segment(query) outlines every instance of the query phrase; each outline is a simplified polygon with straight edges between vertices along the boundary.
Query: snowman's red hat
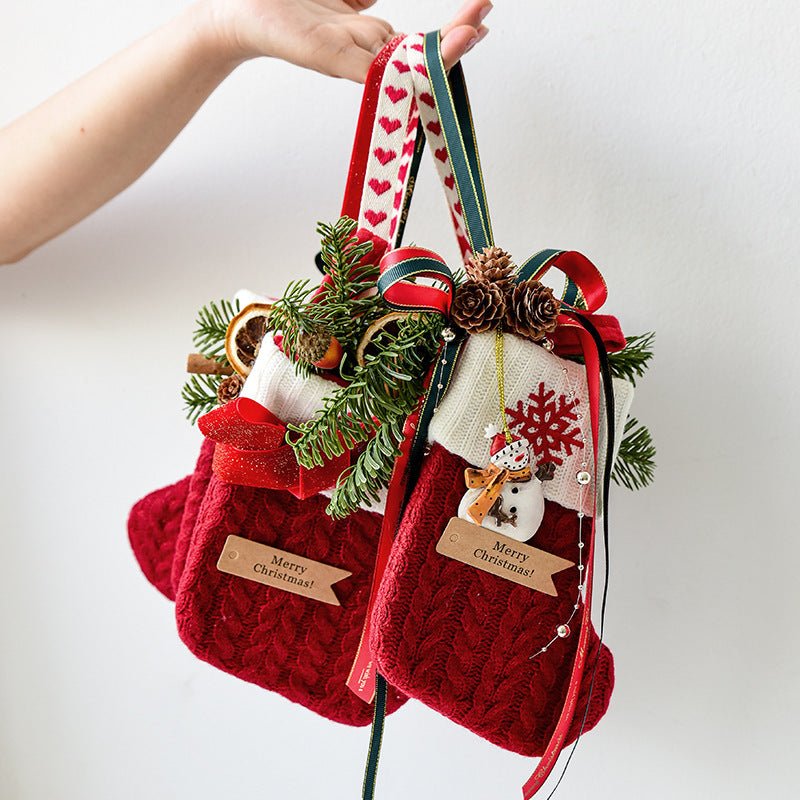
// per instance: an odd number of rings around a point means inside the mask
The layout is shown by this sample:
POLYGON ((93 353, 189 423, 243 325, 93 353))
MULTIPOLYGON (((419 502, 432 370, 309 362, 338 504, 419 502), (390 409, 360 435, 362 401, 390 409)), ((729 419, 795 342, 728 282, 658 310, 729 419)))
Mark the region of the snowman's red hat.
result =
POLYGON ((492 439, 490 449, 490 455, 493 456, 497 454, 501 450, 512 442, 508 442, 504 433, 497 433, 492 439))

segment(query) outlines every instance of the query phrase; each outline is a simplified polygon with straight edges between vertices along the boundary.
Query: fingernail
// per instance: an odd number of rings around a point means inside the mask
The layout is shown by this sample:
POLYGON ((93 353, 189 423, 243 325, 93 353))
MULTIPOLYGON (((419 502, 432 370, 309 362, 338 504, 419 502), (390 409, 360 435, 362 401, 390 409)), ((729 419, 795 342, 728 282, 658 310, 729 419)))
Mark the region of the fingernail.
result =
POLYGON ((482 21, 489 13, 493 8, 493 5, 490 3, 485 6, 481 10, 479 14, 479 19, 482 21))
POLYGON ((478 30, 478 34, 477 39, 478 41, 482 41, 486 36, 489 32, 489 28, 485 25, 481 25, 478 30))
POLYGON ((468 52, 480 41, 480 37, 476 36, 469 40, 464 52, 468 52))

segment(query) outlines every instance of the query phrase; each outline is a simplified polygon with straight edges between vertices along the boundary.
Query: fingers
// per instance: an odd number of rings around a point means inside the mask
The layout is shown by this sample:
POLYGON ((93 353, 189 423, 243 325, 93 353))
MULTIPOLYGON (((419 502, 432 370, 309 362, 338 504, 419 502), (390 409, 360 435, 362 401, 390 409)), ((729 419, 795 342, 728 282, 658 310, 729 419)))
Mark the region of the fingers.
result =
POLYGON ((442 34, 441 47, 442 58, 446 69, 450 69, 457 62, 471 49, 488 34, 489 30, 486 26, 480 25, 477 29, 468 25, 460 25, 449 30, 447 34, 442 34))
POLYGON ((348 20, 346 25, 349 33, 358 46, 376 55, 395 33, 392 27, 387 21, 373 17, 361 15, 348 20))
POLYGON ((376 0, 344 0, 345 4, 357 11, 360 11, 370 7, 375 4, 376 0))
POLYGON ((467 0, 450 22, 441 28, 441 34, 443 38, 452 31, 461 26, 469 26, 477 30, 480 28, 481 24, 493 7, 490 0, 467 0))
POLYGON ((348 46, 342 48, 338 53, 335 60, 336 70, 332 75, 364 84, 370 67, 376 54, 364 48, 352 41, 348 46))

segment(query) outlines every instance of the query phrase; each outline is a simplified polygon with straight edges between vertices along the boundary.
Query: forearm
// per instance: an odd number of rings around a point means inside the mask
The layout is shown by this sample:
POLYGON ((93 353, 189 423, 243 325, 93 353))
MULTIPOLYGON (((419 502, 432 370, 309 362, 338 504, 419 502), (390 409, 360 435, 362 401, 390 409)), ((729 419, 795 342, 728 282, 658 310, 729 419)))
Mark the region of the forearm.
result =
POLYGON ((215 42, 204 13, 192 8, 119 54, 0 131, 0 263, 13 262, 82 219, 136 180, 159 156, 218 85, 240 63, 215 42))

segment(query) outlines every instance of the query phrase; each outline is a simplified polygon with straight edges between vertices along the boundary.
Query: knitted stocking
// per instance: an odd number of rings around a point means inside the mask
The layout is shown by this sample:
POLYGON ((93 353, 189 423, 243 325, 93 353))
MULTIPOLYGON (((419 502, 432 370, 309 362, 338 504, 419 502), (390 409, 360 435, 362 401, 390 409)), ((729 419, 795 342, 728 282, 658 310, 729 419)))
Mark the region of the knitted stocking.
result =
POLYGON ((214 444, 204 439, 194 472, 177 482, 152 492, 137 502, 131 509, 128 520, 128 535, 133 552, 145 576, 167 599, 174 601, 178 582, 184 565, 189 542, 201 500, 210 477, 214 444))

